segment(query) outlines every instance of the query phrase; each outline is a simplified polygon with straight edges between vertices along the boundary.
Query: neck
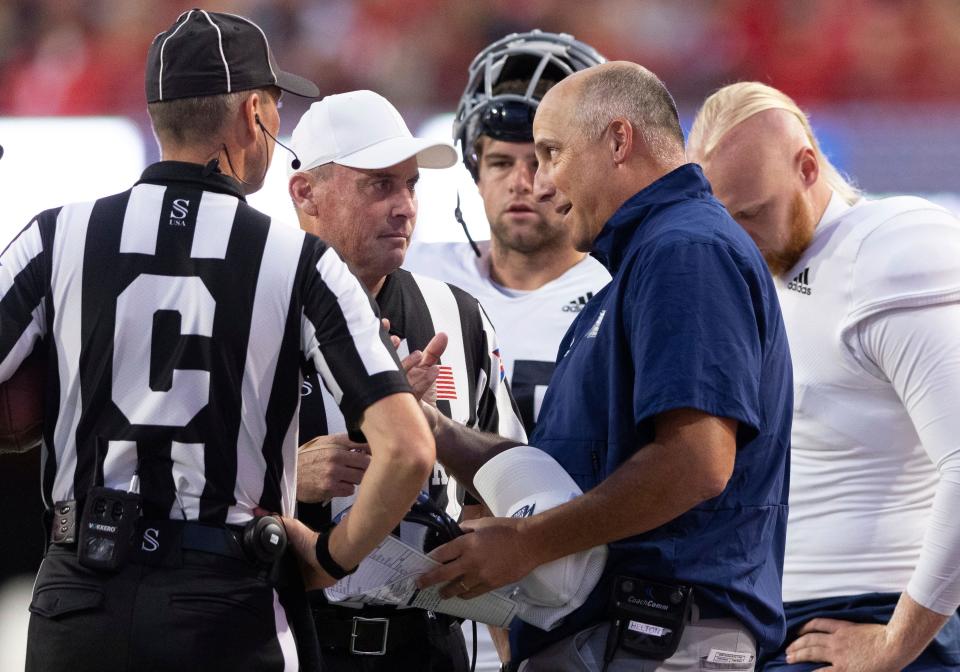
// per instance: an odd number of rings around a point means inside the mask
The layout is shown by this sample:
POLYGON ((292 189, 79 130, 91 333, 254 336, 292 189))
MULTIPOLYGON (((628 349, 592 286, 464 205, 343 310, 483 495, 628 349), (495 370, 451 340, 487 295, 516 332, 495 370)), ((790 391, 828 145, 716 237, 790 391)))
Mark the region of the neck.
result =
POLYGON ((561 247, 546 247, 531 253, 522 253, 500 245, 495 237, 491 240, 490 269, 490 276, 493 281, 506 288, 524 291, 536 290, 559 277, 583 259, 585 255, 566 244, 561 247))
POLYGON ((834 191, 824 182, 819 179, 811 189, 811 204, 814 216, 814 222, 815 224, 821 221, 834 191))
POLYGON ((178 147, 174 148, 166 147, 161 147, 161 160, 166 161, 176 161, 204 165, 213 158, 219 155, 217 149, 211 149, 204 150, 187 147, 178 147))
POLYGON ((345 259, 349 270, 358 278, 361 283, 372 296, 376 297, 386 280, 386 275, 382 275, 376 272, 369 272, 365 273, 363 270, 356 267, 349 261, 345 259))
MULTIPOLYGON (((236 145, 232 146, 222 143, 212 147, 208 145, 204 148, 180 147, 161 147, 161 159, 165 161, 177 161, 205 165, 215 158, 219 160, 219 173, 234 178, 243 184, 248 194, 251 189, 251 185, 247 185, 244 181, 251 182, 250 176, 244 174, 247 157, 247 150, 236 145)), ((253 179, 261 177, 257 175, 253 179)))

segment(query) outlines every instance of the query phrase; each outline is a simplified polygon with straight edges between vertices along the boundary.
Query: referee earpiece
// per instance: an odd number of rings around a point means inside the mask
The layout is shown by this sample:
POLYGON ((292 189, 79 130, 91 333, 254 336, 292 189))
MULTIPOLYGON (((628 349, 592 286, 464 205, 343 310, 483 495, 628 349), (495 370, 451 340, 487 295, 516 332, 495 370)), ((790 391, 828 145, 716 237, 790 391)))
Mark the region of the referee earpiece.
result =
POLYGON ((285 149, 293 155, 293 159, 291 162, 291 168, 294 170, 300 169, 301 163, 296 153, 292 149, 281 142, 267 130, 261 121, 258 113, 255 113, 255 123, 260 126, 261 130, 272 139, 273 139, 275 143, 285 149))

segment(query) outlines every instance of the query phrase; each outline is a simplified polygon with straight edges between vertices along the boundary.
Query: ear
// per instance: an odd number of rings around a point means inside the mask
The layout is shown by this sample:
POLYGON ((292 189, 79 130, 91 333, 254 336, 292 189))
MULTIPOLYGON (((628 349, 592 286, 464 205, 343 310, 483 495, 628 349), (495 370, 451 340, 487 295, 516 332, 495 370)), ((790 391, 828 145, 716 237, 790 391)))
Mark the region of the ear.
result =
POLYGON ((244 131, 251 139, 255 140, 257 136, 259 129, 258 119, 263 112, 263 102, 259 92, 255 91, 246 97, 242 106, 242 114, 244 131))
POLYGON ((625 163, 632 153, 634 141, 634 130, 632 125, 626 118, 620 117, 615 117, 609 124, 606 130, 607 140, 608 144, 614 164, 621 164, 625 163))
POLYGON ((817 182, 819 175, 819 163, 813 149, 807 146, 802 148, 796 155, 796 163, 798 172, 804 187, 808 188, 812 186, 817 182))
POLYGON ((311 176, 304 173, 295 173, 290 179, 288 185, 288 192, 297 210, 309 216, 314 217, 318 217, 318 208, 313 198, 313 184, 311 176))

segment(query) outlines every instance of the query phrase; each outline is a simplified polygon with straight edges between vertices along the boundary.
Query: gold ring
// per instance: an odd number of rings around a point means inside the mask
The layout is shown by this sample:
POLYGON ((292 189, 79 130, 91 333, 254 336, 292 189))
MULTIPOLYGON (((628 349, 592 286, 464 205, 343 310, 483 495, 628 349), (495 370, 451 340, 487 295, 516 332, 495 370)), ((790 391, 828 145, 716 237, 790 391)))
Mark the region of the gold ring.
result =
POLYGON ((464 580, 459 580, 457 585, 461 588, 461 592, 466 592, 469 590, 468 588, 463 581, 464 580))

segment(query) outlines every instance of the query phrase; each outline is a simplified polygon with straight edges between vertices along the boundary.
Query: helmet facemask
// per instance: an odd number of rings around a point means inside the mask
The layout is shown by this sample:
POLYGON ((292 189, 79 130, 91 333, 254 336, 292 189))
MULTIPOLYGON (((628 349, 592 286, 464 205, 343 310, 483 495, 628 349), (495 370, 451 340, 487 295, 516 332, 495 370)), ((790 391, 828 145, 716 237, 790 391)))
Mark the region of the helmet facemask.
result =
POLYGON ((459 103, 453 127, 454 142, 460 141, 464 163, 475 179, 478 179, 478 159, 474 145, 481 135, 510 142, 532 142, 532 123, 537 106, 548 88, 573 73, 607 61, 596 50, 566 34, 555 34, 535 30, 528 33, 512 34, 488 46, 471 63, 468 83, 459 103), (498 86, 511 81, 527 82, 523 92, 495 93, 498 86))

